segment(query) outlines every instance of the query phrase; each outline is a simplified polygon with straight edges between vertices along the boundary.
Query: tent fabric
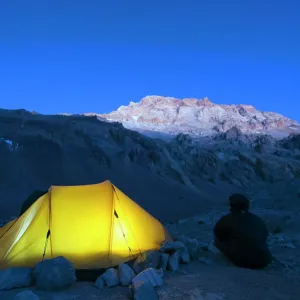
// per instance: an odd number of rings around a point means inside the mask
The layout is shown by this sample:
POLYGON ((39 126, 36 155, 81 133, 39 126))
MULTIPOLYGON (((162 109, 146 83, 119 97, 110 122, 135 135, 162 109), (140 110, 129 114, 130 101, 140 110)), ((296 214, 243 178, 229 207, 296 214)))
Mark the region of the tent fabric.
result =
POLYGON ((20 211, 19 216, 21 216, 34 202, 42 196, 48 192, 46 191, 36 190, 32 192, 23 203, 20 211))
POLYGON ((72 262, 76 269, 97 269, 115 266, 120 263, 129 261, 145 251, 159 249, 162 242, 171 240, 171 237, 161 223, 123 193, 109 181, 97 184, 78 186, 52 186, 49 191, 32 204, 26 212, 0 229, 0 269, 17 266, 32 267, 43 259, 63 256, 72 262))

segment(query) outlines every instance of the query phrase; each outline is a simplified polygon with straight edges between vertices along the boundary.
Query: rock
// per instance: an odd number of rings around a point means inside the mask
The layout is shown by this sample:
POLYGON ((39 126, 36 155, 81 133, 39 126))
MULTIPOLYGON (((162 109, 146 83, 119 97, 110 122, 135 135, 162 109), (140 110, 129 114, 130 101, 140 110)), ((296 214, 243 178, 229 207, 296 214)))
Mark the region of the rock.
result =
POLYGON ((137 275, 132 281, 134 283, 141 282, 147 282, 147 281, 154 287, 163 285, 163 280, 161 276, 156 270, 152 268, 148 268, 137 275))
POLYGON ((72 284, 76 281, 76 277, 75 270, 71 262, 65 258, 60 256, 53 259, 47 259, 37 264, 34 269, 33 272, 34 279, 37 289, 44 290, 51 290, 60 289, 68 286, 72 284))
POLYGON ((33 281, 32 273, 32 269, 30 268, 25 268, 13 267, 15 268, 11 268, 4 270, 0 270, 0 291, 7 290, 15 288, 27 287, 31 285, 33 281))
POLYGON ((135 274, 131 267, 128 265, 124 263, 119 265, 119 276, 120 282, 122 286, 129 286, 131 284, 132 280, 135 276, 135 274))
POLYGON ((180 263, 185 264, 191 263, 190 262, 190 256, 188 251, 185 247, 182 251, 180 251, 179 259, 180 263))
POLYGON ((113 287, 118 285, 119 283, 119 277, 117 269, 111 268, 107 270, 106 270, 104 274, 102 274, 102 277, 105 283, 108 287, 113 287))
POLYGON ((217 255, 221 253, 214 245, 215 244, 211 243, 208 245, 208 250, 212 253, 217 255))
POLYGON ((136 274, 137 274, 148 268, 153 268, 155 269, 159 267, 160 261, 160 257, 161 253, 158 251, 147 251, 143 253, 134 261, 133 265, 133 269, 136 274))
POLYGON ((174 271, 178 270, 179 266, 179 254, 180 253, 176 252, 172 254, 171 254, 168 261, 168 265, 167 268, 172 271, 174 271))
POLYGON ((162 253, 160 257, 160 267, 164 270, 162 271, 166 271, 168 263, 168 262, 170 255, 166 253, 162 253))
POLYGON ((99 276, 96 281, 94 285, 95 286, 99 289, 101 290, 104 289, 105 285, 104 279, 100 276, 99 276))
POLYGON ((40 299, 39 296, 38 296, 31 291, 29 290, 25 291, 24 291, 17 294, 14 298, 14 300, 38 300, 40 299))
POLYGON ((283 247, 289 249, 296 249, 296 246, 292 243, 286 243, 288 244, 284 244, 283 247))
POLYGON ((197 260, 199 255, 199 250, 200 252, 198 241, 196 240, 190 240, 186 243, 186 247, 190 256, 191 260, 197 260))
POLYGON ((200 243, 198 244, 199 250, 200 251, 211 251, 209 250, 210 244, 206 243, 205 243, 200 243))
POLYGON ((167 242, 161 246, 160 251, 164 253, 172 253, 178 250, 183 249, 184 249, 185 246, 184 243, 183 243, 179 241, 169 241, 167 242))
POLYGON ((137 281, 132 284, 133 299, 136 300, 159 300, 158 296, 155 290, 151 284, 147 281, 137 281))

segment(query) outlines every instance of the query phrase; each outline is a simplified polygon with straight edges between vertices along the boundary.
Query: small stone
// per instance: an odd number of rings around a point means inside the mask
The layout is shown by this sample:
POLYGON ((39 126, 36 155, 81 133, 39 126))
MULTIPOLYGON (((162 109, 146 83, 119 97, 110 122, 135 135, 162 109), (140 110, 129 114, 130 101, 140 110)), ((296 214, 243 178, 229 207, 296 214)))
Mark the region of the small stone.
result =
POLYGON ((172 254, 171 254, 168 261, 168 266, 167 266, 170 271, 174 271, 178 270, 179 266, 179 254, 180 253, 176 252, 172 254))
POLYGON ((133 265, 133 269, 136 274, 137 274, 148 268, 153 268, 155 269, 159 267, 160 261, 160 257, 161 253, 158 251, 147 251, 138 256, 140 257, 138 257, 134 262, 133 265))
POLYGON ((159 300, 158 296, 152 285, 147 281, 137 281, 132 284, 133 299, 136 300, 159 300))
POLYGON ((190 256, 188 251, 185 247, 180 253, 180 258, 179 256, 180 263, 185 264, 191 263, 190 262, 190 256))
POLYGON ((118 271, 116 269, 112 268, 111 268, 107 270, 101 276, 103 279, 106 285, 106 286, 111 287, 117 286, 119 284, 119 280, 118 271))
POLYGON ((191 240, 186 243, 186 247, 190 256, 190 259, 193 260, 197 260, 197 259, 199 255, 200 250, 199 245, 197 240, 191 240))
POLYGON ((99 276, 96 281, 94 285, 99 289, 101 290, 104 289, 105 285, 104 279, 100 276, 99 276))
POLYGON ((135 276, 135 274, 131 267, 128 265, 124 263, 119 265, 119 274, 120 282, 122 286, 129 286, 131 284, 132 280, 135 276))
POLYGON ((288 244, 284 244, 284 248, 291 249, 296 249, 296 246, 295 245, 291 243, 286 243, 288 244))
POLYGON ((31 285, 33 280, 32 273, 32 269, 30 268, 13 267, 5 270, 0 270, 0 291, 7 290, 15 288, 27 287, 31 285))
POLYGON ((220 254, 220 251, 212 244, 214 243, 210 243, 208 246, 208 249, 211 253, 216 254, 220 254))
POLYGON ((163 285, 163 280, 159 273, 154 269, 152 268, 148 268, 137 275, 132 281, 134 283, 141 281, 143 282, 147 282, 147 281, 154 287, 163 285))
POLYGON ((72 263, 65 258, 61 256, 51 259, 47 259, 37 264, 34 269, 33 272, 34 279, 37 289, 46 290, 51 290, 60 289, 68 286, 74 283, 76 280, 75 268, 73 267, 72 263))
POLYGON ((160 267, 165 271, 167 270, 167 268, 169 257, 170 255, 166 253, 161 253, 160 259, 161 259, 160 263, 160 267))

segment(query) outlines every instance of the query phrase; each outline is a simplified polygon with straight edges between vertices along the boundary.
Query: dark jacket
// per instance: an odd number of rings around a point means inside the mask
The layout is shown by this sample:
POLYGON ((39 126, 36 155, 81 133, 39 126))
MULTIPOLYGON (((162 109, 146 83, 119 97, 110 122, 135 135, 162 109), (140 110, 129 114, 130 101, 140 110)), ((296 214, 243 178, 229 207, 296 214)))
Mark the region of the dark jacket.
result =
POLYGON ((216 245, 224 254, 230 260, 235 264, 242 267, 253 268, 262 268, 266 266, 270 263, 272 257, 267 245, 268 231, 266 226, 263 220, 257 216, 249 212, 234 212, 222 217, 215 226, 214 231, 216 245))

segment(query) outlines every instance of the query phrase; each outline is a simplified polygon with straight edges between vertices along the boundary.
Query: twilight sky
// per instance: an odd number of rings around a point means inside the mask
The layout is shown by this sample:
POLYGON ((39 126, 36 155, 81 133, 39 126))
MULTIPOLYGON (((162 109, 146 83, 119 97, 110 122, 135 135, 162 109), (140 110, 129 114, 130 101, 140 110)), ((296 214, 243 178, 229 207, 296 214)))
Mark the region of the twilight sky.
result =
POLYGON ((251 104, 262 110, 279 112, 300 122, 300 0, 254 0, 250 1, 232 0, 183 0, 93 0, 0 0, 0 107, 8 109, 23 108, 49 114, 61 112, 79 113, 84 112, 109 112, 132 101, 136 102, 146 95, 158 95, 180 97, 209 97, 214 103, 235 104, 251 104))

